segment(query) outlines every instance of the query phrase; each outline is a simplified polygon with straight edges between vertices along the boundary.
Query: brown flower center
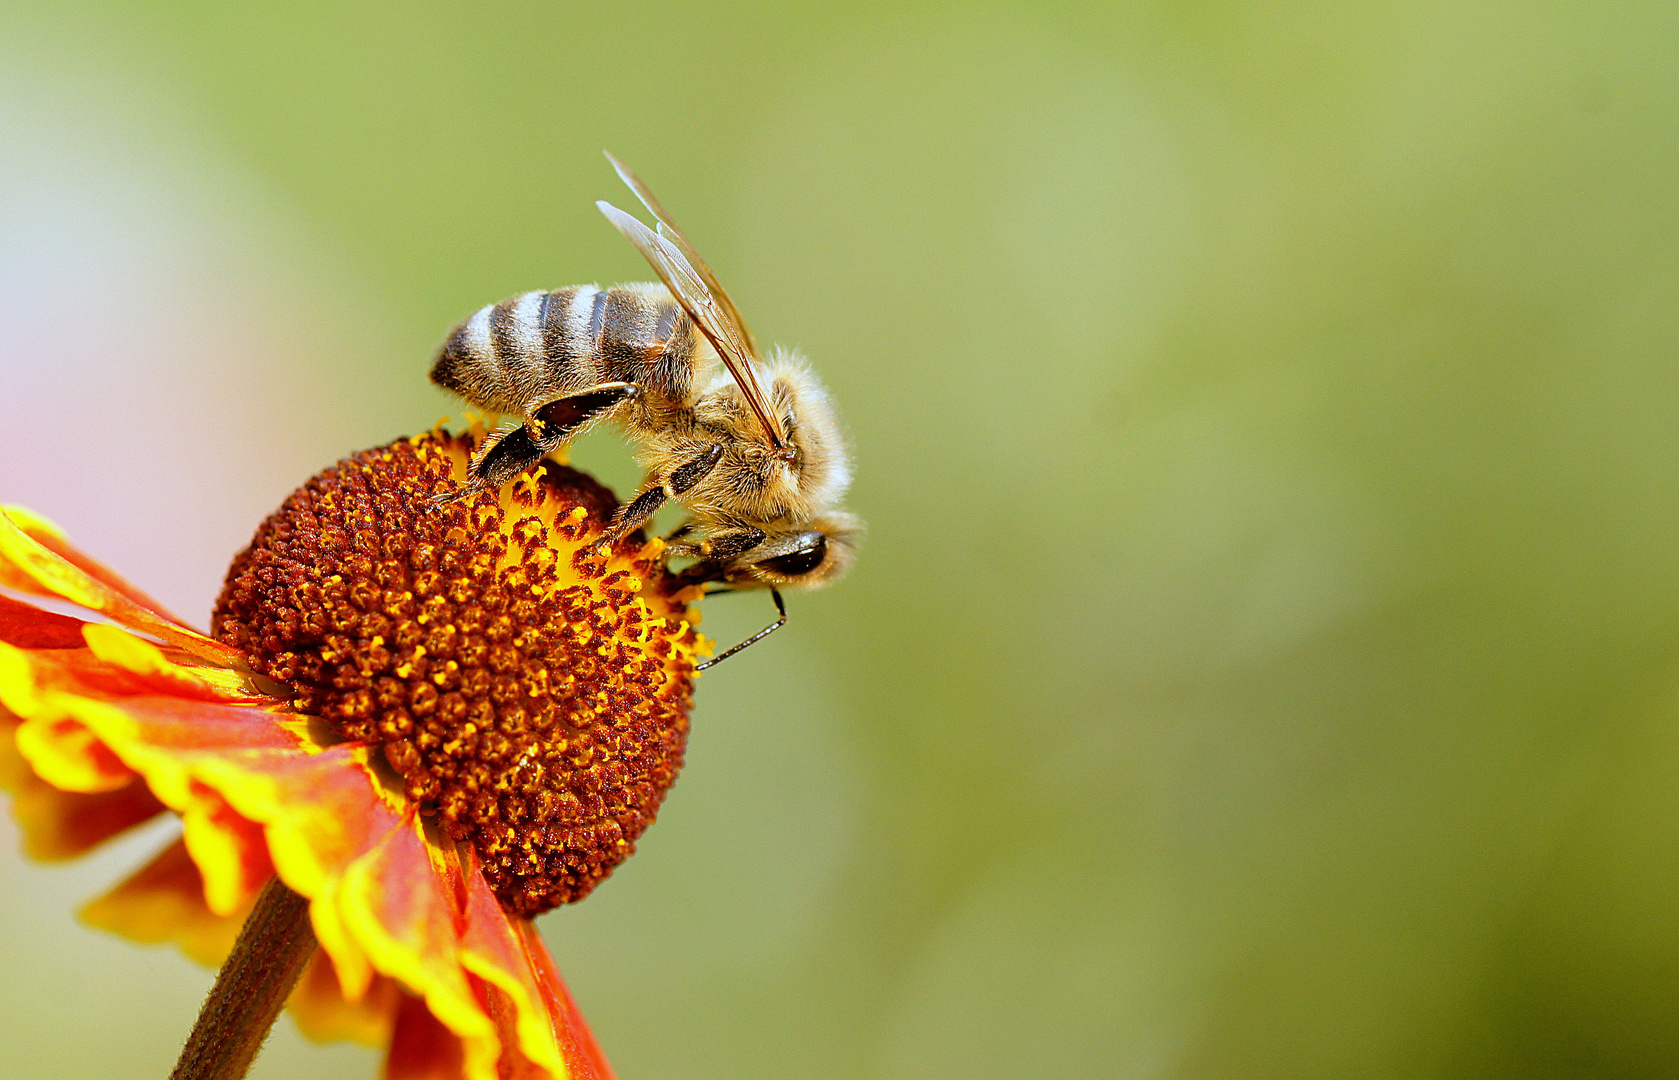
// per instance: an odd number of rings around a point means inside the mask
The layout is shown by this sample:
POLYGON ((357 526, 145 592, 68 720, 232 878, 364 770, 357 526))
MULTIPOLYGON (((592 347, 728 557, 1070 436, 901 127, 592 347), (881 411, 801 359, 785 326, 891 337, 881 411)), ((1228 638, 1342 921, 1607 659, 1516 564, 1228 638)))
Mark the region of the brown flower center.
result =
POLYGON ((322 717, 346 739, 379 744, 423 813, 436 814, 452 837, 474 844, 490 883, 509 912, 531 915, 583 897, 633 850, 681 766, 688 726, 696 635, 663 567, 660 542, 631 537, 610 553, 595 547, 617 503, 609 491, 582 473, 549 464, 541 474, 464 502, 433 503, 433 496, 450 494, 474 445, 468 437, 434 433, 355 455, 313 478, 289 498, 234 560, 214 615, 215 636, 246 652, 254 669, 291 687, 296 709, 322 717))

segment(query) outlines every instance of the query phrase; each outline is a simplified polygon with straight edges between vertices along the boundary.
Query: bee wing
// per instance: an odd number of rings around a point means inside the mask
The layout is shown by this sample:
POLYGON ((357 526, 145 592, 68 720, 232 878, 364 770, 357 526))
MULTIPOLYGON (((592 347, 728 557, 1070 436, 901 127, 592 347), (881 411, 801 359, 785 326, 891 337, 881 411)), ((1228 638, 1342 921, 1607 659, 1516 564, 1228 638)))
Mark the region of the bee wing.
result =
POLYGON ((640 220, 602 200, 595 203, 601 212, 638 248, 690 318, 707 338, 743 392, 750 407, 774 446, 778 448, 784 444, 752 369, 751 354, 702 278, 685 256, 671 241, 647 228, 640 220))
POLYGON ((732 299, 706 263, 698 254, 656 198, 633 171, 611 153, 603 151, 619 176, 657 221, 659 234, 672 240, 706 287, 745 348, 747 355, 755 360, 760 356, 755 339, 732 299))

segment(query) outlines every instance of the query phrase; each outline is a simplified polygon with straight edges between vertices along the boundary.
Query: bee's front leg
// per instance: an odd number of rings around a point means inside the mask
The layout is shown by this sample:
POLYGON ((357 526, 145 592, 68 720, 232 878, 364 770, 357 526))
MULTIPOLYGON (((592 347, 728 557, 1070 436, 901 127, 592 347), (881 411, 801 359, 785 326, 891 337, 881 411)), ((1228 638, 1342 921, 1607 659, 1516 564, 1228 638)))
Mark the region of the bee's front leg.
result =
POLYGON ((708 561, 724 564, 731 563, 742 555, 763 543, 767 535, 764 530, 749 525, 717 531, 698 546, 700 556, 708 561))

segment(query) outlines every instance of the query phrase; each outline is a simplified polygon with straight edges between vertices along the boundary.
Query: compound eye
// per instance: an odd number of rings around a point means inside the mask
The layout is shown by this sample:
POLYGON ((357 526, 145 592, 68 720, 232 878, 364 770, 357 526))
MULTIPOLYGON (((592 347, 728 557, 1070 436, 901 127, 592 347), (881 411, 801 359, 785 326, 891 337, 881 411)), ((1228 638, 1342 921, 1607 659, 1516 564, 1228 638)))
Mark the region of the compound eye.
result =
POLYGON ((808 546, 787 554, 759 561, 755 565, 778 575, 791 579, 805 576, 820 567, 826 559, 827 539, 824 534, 814 533, 808 546))

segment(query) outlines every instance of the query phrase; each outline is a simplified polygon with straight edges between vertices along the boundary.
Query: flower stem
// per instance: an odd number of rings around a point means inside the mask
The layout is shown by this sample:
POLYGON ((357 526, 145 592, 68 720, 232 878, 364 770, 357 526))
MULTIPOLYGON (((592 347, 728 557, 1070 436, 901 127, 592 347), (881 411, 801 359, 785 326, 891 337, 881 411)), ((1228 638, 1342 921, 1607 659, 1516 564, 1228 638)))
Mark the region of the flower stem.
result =
POLYGON ((264 887, 199 1014, 170 1080, 241 1080, 245 1077, 317 943, 308 916, 308 901, 274 878, 264 887))

